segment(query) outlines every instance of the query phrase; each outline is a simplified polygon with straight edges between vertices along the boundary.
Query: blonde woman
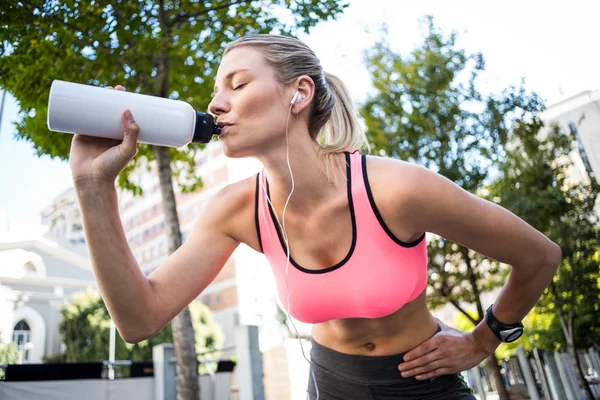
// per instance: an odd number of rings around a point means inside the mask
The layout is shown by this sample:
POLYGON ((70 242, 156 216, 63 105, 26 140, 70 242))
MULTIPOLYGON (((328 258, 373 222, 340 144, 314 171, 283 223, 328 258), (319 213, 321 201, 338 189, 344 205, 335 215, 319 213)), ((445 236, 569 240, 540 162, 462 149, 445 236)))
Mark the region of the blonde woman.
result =
POLYGON ((309 394, 312 399, 474 399, 458 373, 479 364, 503 341, 512 341, 522 333, 521 319, 530 311, 555 273, 561 257, 559 246, 507 210, 474 196, 438 174, 403 161, 361 154, 366 142, 349 93, 341 81, 323 70, 314 52, 299 40, 277 35, 250 35, 235 41, 226 49, 216 77, 214 96, 209 108, 223 128, 220 138, 226 157, 253 157, 265 167, 258 175, 226 186, 207 203, 187 241, 148 278, 143 275, 129 247, 119 216, 114 180, 136 152, 137 125, 129 110, 122 117, 125 139, 121 142, 74 136, 71 153, 71 166, 84 220, 84 227, 96 276, 103 297, 123 339, 134 343, 155 334, 206 288, 241 242, 264 254, 272 266, 282 304, 294 318, 313 324, 309 394), (512 266, 510 276, 484 321, 468 333, 440 326, 426 305, 427 251, 425 232, 434 233, 512 266))

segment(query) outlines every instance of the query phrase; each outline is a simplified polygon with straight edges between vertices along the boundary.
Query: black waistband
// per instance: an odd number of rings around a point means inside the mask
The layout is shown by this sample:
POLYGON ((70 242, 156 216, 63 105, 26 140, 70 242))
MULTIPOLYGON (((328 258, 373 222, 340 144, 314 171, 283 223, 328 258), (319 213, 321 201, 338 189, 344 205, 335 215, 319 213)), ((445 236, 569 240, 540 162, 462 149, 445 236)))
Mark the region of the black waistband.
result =
MULTIPOLYGON (((377 356, 354 355, 342 353, 321 345, 312 338, 311 361, 318 366, 347 379, 364 383, 390 382, 399 383, 402 381, 410 382, 414 381, 414 378, 403 378, 398 369, 399 364, 403 362, 403 358, 406 353, 402 353, 391 355, 377 356)), ((438 325, 437 334, 442 328, 438 325)))

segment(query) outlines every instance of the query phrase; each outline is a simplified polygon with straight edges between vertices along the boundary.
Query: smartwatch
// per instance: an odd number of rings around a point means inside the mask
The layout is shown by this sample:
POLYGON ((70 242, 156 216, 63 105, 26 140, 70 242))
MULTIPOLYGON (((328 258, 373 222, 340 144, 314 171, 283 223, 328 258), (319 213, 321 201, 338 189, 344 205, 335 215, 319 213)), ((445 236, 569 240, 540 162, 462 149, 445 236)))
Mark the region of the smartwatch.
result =
POLYGON ((524 331, 524 325, 520 322, 512 324, 505 324, 497 320, 492 311, 493 303, 487 310, 485 316, 485 320, 487 324, 491 330, 499 340, 506 343, 515 341, 522 335, 524 331))

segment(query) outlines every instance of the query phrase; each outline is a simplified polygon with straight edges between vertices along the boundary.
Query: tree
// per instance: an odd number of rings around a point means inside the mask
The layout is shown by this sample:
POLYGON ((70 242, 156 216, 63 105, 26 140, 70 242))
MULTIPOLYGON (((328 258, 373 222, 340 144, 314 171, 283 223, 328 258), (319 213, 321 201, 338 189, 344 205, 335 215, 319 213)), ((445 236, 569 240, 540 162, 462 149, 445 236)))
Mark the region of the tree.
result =
MULTIPOLYGON (((110 316, 100 295, 94 290, 89 290, 75 294, 72 302, 64 305, 61 309, 62 318, 59 327, 61 341, 65 346, 64 352, 46 358, 45 362, 83 362, 100 361, 108 359, 109 342, 110 338, 110 316)), ((195 336, 195 353, 201 353, 222 347, 224 340, 223 334, 214 320, 208 307, 198 302, 193 302, 190 306, 194 330, 202 333, 195 336)), ((152 348, 156 345, 163 343, 172 343, 173 339, 171 325, 167 325, 164 329, 149 339, 133 344, 126 343, 117 335, 115 343, 115 359, 139 361, 152 359, 152 348)))
MULTIPOLYGON (((22 118, 16 125, 18 137, 31 142, 39 155, 68 158, 71 136, 49 132, 46 125, 48 93, 52 80, 57 79, 95 85, 123 85, 130 91, 188 101, 195 109, 205 109, 210 101, 213 78, 220 55, 227 43, 244 34, 276 32, 293 35, 299 28, 307 32, 320 21, 337 17, 348 4, 333 0, 308 0, 293 2, 288 0, 256 1, 233 0, 224 2, 208 1, 187 2, 168 0, 131 2, 123 0, 66 0, 61 2, 46 0, 22 0, 15 2, 3 2, 0 6, 2 25, 0 32, 0 86, 10 92, 18 101, 22 118), (292 21, 292 27, 285 23, 285 19, 292 21)), ((182 244, 172 179, 173 174, 193 178, 178 181, 181 191, 195 190, 201 186, 201 181, 193 172, 195 154, 203 146, 189 146, 184 150, 140 145, 137 156, 119 177, 118 182, 121 187, 142 195, 141 189, 128 179, 129 173, 143 160, 157 162, 170 254, 182 244)), ((177 361, 177 399, 197 399, 199 395, 195 373, 197 361, 193 349, 194 338, 189 311, 186 307, 172 322, 177 361)))
MULTIPOLYGON (((485 67, 483 56, 479 54, 467 54, 456 46, 456 33, 445 35, 433 25, 433 17, 427 17, 424 24, 427 30, 423 42, 406 56, 399 55, 387 43, 385 26, 382 39, 366 52, 365 57, 374 88, 360 110, 366 124, 367 134, 374 153, 401 159, 420 164, 441 174, 471 193, 478 194, 489 176, 490 168, 500 155, 496 150, 501 146, 514 123, 542 107, 536 95, 527 94, 522 86, 508 88, 498 95, 480 93, 475 86, 477 76, 485 67)), ((485 317, 479 294, 500 287, 504 282, 508 268, 464 247, 441 238, 435 238, 429 242, 429 284, 433 290, 429 300, 433 309, 449 302, 475 326, 485 317), (464 303, 473 304, 477 312, 473 317, 462 307, 464 303)), ((502 399, 508 399, 496 358, 492 354, 486 362, 502 399)))
MULTIPOLYGON (((3 343, 1 335, 0 336, 0 364, 15 364, 19 359, 19 351, 18 347, 16 343, 12 341, 8 343, 3 343)), ((5 373, 5 369, 0 369, 0 380, 4 379, 5 373)))
POLYGON ((571 172, 574 167, 569 157, 574 150, 575 137, 562 133, 558 126, 546 127, 536 117, 531 122, 517 125, 510 139, 505 158, 501 165, 501 175, 490 187, 490 197, 500 204, 516 213, 559 245, 563 253, 563 260, 553 281, 543 295, 536 308, 541 312, 557 316, 549 323, 555 332, 559 326, 564 338, 548 337, 542 345, 553 350, 565 347, 581 388, 585 391, 587 398, 594 398, 578 362, 577 350, 596 345, 600 332, 600 323, 597 317, 600 306, 600 229, 597 202, 600 187, 592 176, 580 181, 573 178, 571 172))

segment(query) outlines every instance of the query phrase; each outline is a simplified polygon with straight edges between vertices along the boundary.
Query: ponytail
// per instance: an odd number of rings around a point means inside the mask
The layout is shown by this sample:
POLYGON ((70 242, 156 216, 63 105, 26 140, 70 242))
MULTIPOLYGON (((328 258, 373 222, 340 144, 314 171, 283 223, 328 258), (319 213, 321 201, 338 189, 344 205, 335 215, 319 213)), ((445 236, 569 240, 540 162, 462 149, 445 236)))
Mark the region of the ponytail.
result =
MULTIPOLYGON (((327 91, 326 97, 330 97, 332 99, 324 103, 332 103, 329 108, 326 122, 324 127, 320 129, 317 135, 317 140, 321 145, 326 154, 360 150, 364 145, 369 149, 366 136, 361 127, 360 123, 354 103, 354 99, 344 83, 336 76, 330 73, 324 72, 327 91)), ((319 110, 314 114, 319 114, 319 110)))

